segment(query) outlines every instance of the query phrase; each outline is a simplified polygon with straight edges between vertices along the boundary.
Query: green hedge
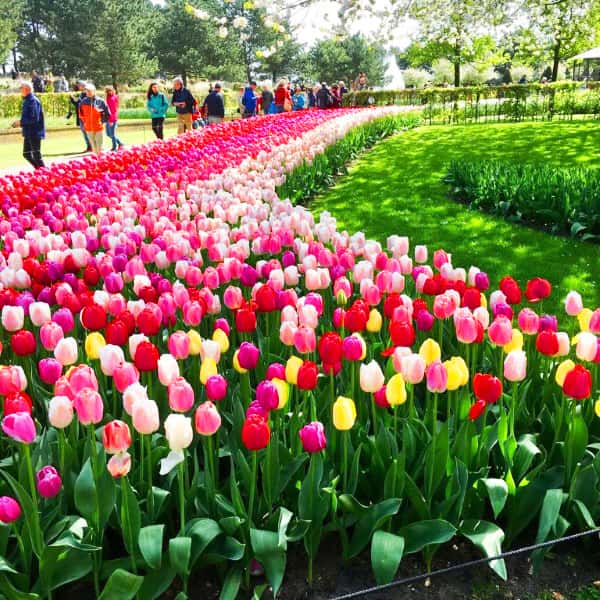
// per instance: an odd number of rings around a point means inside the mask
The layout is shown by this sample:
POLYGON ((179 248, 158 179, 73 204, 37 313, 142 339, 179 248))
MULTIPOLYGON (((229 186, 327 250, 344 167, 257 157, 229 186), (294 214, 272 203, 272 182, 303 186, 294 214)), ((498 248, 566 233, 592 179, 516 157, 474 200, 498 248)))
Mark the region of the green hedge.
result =
POLYGON ((466 203, 472 208, 485 210, 502 216, 512 221, 519 221, 540 226, 553 233, 561 233, 600 243, 600 170, 582 168, 562 169, 539 165, 516 164, 499 161, 453 161, 444 180, 450 187, 450 194, 453 199, 466 203))
POLYGON ((406 113, 402 115, 384 117, 358 127, 350 131, 344 138, 327 148, 323 153, 316 156, 311 163, 306 162, 287 176, 285 183, 277 188, 278 197, 291 199, 295 203, 304 203, 322 189, 334 184, 334 177, 347 172, 347 164, 356 157, 359 153, 372 146, 378 141, 399 131, 415 127, 421 124, 421 115, 406 113))

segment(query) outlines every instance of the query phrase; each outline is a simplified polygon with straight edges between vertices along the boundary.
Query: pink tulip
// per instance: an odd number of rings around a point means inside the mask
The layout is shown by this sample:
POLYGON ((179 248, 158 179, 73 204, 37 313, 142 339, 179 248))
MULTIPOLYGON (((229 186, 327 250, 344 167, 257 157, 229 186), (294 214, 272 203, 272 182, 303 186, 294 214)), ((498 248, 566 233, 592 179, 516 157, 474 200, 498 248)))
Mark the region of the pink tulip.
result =
POLYGON ((378 363, 374 360, 367 364, 361 364, 360 369, 360 386, 363 391, 369 393, 375 393, 384 385, 385 381, 384 375, 378 363))
POLYGON ((186 412, 191 409, 194 403, 194 391, 191 385, 182 377, 177 377, 172 383, 168 385, 168 399, 170 408, 176 412, 186 412))
POLYGON ((205 389, 207 398, 212 401, 218 401, 222 400, 226 397, 228 386, 227 381, 221 374, 211 376, 207 379, 205 389))
POLYGON ((170 353, 178 360, 185 359, 189 356, 190 348, 190 339, 186 332, 182 331, 176 331, 170 335, 168 342, 168 348, 170 353))
POLYGON ((164 354, 159 357, 157 367, 159 380, 163 386, 168 386, 174 382, 180 375, 179 366, 175 357, 170 354, 164 354))
POLYGON ((437 393, 441 393, 445 391, 447 387, 447 379, 448 377, 446 368, 442 362, 438 361, 435 361, 428 366, 426 372, 427 387, 430 392, 437 393))
POLYGON ((447 294, 440 294, 435 297, 434 301, 433 312, 436 318, 441 319, 446 319, 450 317, 454 312, 458 306, 455 298, 447 294))
POLYGON ((46 358, 40 360, 38 364, 38 373, 42 382, 49 385, 54 385, 60 377, 62 373, 62 366, 55 358, 46 358))
POLYGON ((127 476, 131 468, 131 455, 127 452, 112 455, 107 464, 107 468, 112 477, 117 478, 127 476))
POLYGON ((82 425, 90 425, 98 423, 102 420, 104 407, 100 394, 96 391, 90 388, 84 388, 75 395, 74 402, 74 407, 78 417, 79 421, 82 425))
POLYGON ((121 393, 122 393, 131 385, 139 381, 140 375, 138 370, 133 363, 125 362, 115 368, 112 374, 116 389, 121 393))
POLYGON ((149 435, 159 430, 160 422, 158 406, 154 400, 143 398, 139 398, 133 402, 130 413, 132 418, 132 423, 135 430, 140 434, 149 435))
POLYGON ((260 354, 259 349, 253 344, 249 342, 242 342, 239 349, 238 358, 239 364, 242 368, 247 369, 252 369, 256 368, 260 354))
POLYGON ((19 503, 11 497, 7 496, 0 496, 0 523, 9 524, 19 519, 22 513, 19 503))
POLYGON ((40 340, 42 344, 47 351, 53 351, 60 340, 64 338, 64 333, 62 328, 56 323, 52 321, 44 324, 40 329, 40 340))
POLYGON ((66 366, 72 365, 77 361, 78 355, 78 346, 75 338, 69 337, 59 340, 54 349, 54 355, 56 359, 61 365, 66 366))
POLYGON ((107 344, 101 348, 99 353, 101 369, 104 375, 112 376, 117 368, 124 363, 125 357, 121 347, 111 344, 107 344))
POLYGON ((512 339, 512 326, 511 322, 507 317, 500 315, 494 319, 488 329, 488 335, 491 342, 498 346, 503 346, 509 343, 512 339))
POLYGON ((67 396, 54 396, 50 401, 48 407, 48 418, 51 425, 58 429, 63 429, 72 423, 73 415, 73 403, 67 396))
POLYGON ((559 350, 558 351, 557 356, 565 356, 569 354, 570 350, 570 339, 568 333, 564 332, 557 332, 556 334, 559 346, 559 350))
POLYGON ((2 327, 9 332, 15 332, 23 328, 24 324, 24 309, 20 306, 14 306, 6 305, 2 307, 1 318, 2 327))
POLYGON ((426 263, 428 259, 428 255, 427 246, 423 245, 416 245, 414 250, 415 256, 415 261, 418 263, 426 263))
POLYGON ((60 492, 62 485, 62 480, 58 472, 55 467, 48 465, 39 470, 36 475, 36 484, 38 492, 40 496, 47 499, 55 497, 60 492))
POLYGON ((424 359, 419 354, 413 353, 401 359, 401 372, 403 377, 406 382, 415 385, 421 382, 425 376, 426 364, 424 359))
POLYGON ((35 424, 31 416, 26 412, 17 412, 6 415, 2 421, 2 429, 5 434, 18 442, 26 444, 30 444, 36 439, 36 433, 35 424))
POLYGON ((323 424, 317 421, 314 421, 304 426, 298 433, 304 450, 309 453, 316 453, 326 448, 327 442, 324 429, 323 424))
POLYGON ((316 338, 314 329, 309 327, 301 326, 294 333, 293 340, 295 348, 299 353, 304 354, 315 351, 316 347, 316 338))
POLYGON ((210 401, 206 401, 199 406, 196 410, 194 420, 197 433, 204 436, 210 436, 217 432, 221 425, 221 417, 215 405, 210 401))
POLYGON ((589 323, 589 330, 591 333, 600 334, 600 308, 597 308, 592 314, 589 323))
POLYGON ((504 361, 504 376, 508 381, 515 382, 519 382, 525 379, 527 366, 527 356, 525 352, 520 350, 514 350, 508 353, 504 361))
POLYGON ((256 401, 268 411, 277 409, 279 404, 279 394, 276 385, 269 380, 264 380, 257 385, 256 392, 256 401))
POLYGON ((567 294, 565 301, 565 309, 566 313, 570 316, 577 316, 583 309, 583 301, 581 296, 577 291, 572 291, 567 294))
POLYGON ((144 400, 148 400, 147 389, 138 382, 135 382, 126 388, 123 393, 123 407, 127 414, 132 415, 133 404, 138 401, 144 400))
POLYGON ((51 310, 49 304, 45 302, 34 302, 29 305, 29 315, 32 322, 35 326, 40 327, 45 324, 51 322, 51 310))
POLYGON ((593 333, 587 332, 582 332, 577 335, 576 355, 579 360, 593 362, 597 351, 597 338, 593 333))
POLYGON ((518 321, 519 327, 524 334, 531 335, 537 335, 539 330, 540 322, 539 316, 531 309, 527 308, 523 308, 518 315, 518 321))
POLYGON ((462 343, 469 344, 473 343, 477 339, 478 331, 476 319, 470 314, 463 314, 459 317, 456 317, 454 322, 455 326, 457 340, 462 343))
POLYGON ((85 364, 81 364, 70 369, 67 373, 67 380, 72 394, 75 395, 80 391, 84 389, 89 388, 95 391, 98 391, 98 382, 95 373, 92 368, 85 364))
POLYGON ((22 367, 13 365, 8 366, 0 366, 0 395, 5 396, 12 393, 23 391, 27 388, 27 380, 22 367))

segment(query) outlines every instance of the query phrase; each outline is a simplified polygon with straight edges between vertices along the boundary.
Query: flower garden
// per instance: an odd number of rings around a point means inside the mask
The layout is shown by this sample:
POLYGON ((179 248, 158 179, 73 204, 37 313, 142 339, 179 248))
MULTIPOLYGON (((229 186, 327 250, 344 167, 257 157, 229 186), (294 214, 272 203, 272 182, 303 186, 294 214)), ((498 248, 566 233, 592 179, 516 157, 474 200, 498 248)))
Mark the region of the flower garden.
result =
MULTIPOLYGON (((586 305, 576 289, 561 299, 560 315, 543 311, 555 293, 543 273, 524 282, 507 275, 496 281, 473 264, 454 265, 450 248, 413 246, 400 230, 383 244, 357 232, 338 231, 331 214, 316 215, 285 198, 290 183, 311 190, 327 176, 321 156, 350 152, 343 140, 364 146, 370 137, 414 125, 414 117, 394 107, 303 112, 233 121, 174 138, 0 179, 2 254, 0 260, 2 434, 0 438, 0 593, 8 598, 58 597, 76 583, 98 598, 157 598, 170 589, 181 599, 194 596, 189 581, 199 569, 214 568, 223 600, 281 591, 289 552, 302 549, 309 585, 324 537, 334 538, 345 562, 367 553, 378 584, 393 580, 405 555, 420 554, 426 571, 442 546, 463 539, 489 558, 526 540, 540 542, 596 527, 600 514, 600 308, 586 305)), ((489 564, 501 579, 509 576, 503 559, 489 564)), ((534 553, 534 567, 543 560, 546 549, 534 553)))

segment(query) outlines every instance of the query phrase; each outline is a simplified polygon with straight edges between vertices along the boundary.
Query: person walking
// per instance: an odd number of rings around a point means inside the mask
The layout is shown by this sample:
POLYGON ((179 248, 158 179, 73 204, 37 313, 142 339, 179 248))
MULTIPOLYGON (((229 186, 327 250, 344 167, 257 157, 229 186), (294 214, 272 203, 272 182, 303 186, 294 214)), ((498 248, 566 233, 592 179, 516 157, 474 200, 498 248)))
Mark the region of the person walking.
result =
POLYGON ((324 81, 316 94, 316 107, 320 109, 327 109, 331 107, 333 103, 333 99, 331 94, 324 81))
POLYGON ((266 83, 263 87, 261 95, 262 102, 261 105, 263 114, 269 114, 269 110, 274 99, 273 94, 266 83))
POLYGON ((192 130, 192 117, 194 101, 194 97, 187 88, 184 87, 182 77, 176 77, 173 81, 174 90, 171 103, 176 109, 177 116, 178 134, 184 133, 192 130))
POLYGON ((146 105, 152 120, 152 129, 157 139, 164 139, 163 126, 169 104, 164 94, 159 90, 159 86, 157 82, 153 82, 149 86, 147 93, 147 103, 146 105))
POLYGON ((257 112, 257 104, 258 100, 256 92, 257 85, 255 81, 251 81, 249 85, 245 87, 241 102, 243 107, 242 118, 247 118, 251 117, 256 116, 257 112))
POLYGON ((85 86, 86 97, 81 102, 79 108, 79 116, 90 142, 93 152, 99 154, 102 150, 103 135, 104 123, 107 123, 109 119, 109 110, 103 99, 96 97, 96 87, 92 84, 88 82, 85 86))
POLYGON ((206 115, 208 125, 216 124, 221 122, 224 120, 225 112, 223 97, 221 93, 221 84, 216 82, 214 86, 206 97, 203 104, 203 111, 206 115))
POLYGON ((16 127, 21 127, 24 140, 23 149, 23 157, 36 169, 44 167, 44 163, 41 154, 41 141, 45 136, 45 129, 43 108, 39 100, 33 92, 33 85, 27 81, 23 81, 20 85, 20 89, 23 100, 20 120, 12 125, 16 127))
POLYGON ((332 99, 331 108, 340 108, 341 106, 341 93, 338 84, 333 84, 330 91, 332 99))
POLYGON ((54 92, 57 93, 64 93, 68 92, 68 83, 63 73, 58 78, 56 78, 53 85, 54 85, 54 92))
POLYGON ((300 86, 296 86, 295 91, 292 97, 293 110, 296 111, 303 110, 305 107, 305 97, 304 93, 301 89, 300 86))
POLYGON ((112 142, 112 151, 116 151, 124 146, 117 136, 116 133, 118 119, 119 103, 119 97, 113 86, 106 86, 105 89, 106 102, 109 113, 108 121, 106 123, 106 133, 112 142))
POLYGON ((281 79, 278 83, 274 96, 275 110, 276 113, 281 113, 285 111, 288 104, 291 109, 291 98, 288 90, 286 86, 286 81, 281 79))
POLYGON ((37 94, 44 92, 44 82, 35 70, 31 72, 32 84, 32 91, 37 94))
MULTIPOLYGON (((89 139, 79 115, 79 109, 82 101, 86 98, 85 87, 85 82, 79 80, 76 84, 76 89, 79 93, 79 95, 75 97, 70 96, 69 99, 71 104, 75 107, 76 121, 76 125, 79 127, 86 145, 84 152, 91 152, 92 148, 89 139)), ((67 119, 71 117, 71 111, 68 112, 67 119)))

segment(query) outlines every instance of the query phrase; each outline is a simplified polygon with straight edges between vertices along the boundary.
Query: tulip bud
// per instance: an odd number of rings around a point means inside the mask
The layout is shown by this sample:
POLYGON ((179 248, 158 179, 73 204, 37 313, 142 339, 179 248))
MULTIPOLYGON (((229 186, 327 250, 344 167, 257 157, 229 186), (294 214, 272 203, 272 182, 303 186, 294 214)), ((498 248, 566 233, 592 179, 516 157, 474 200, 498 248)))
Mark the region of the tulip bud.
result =
POLYGON ((304 426, 298 433, 304 450, 309 453, 314 453, 319 452, 325 448, 327 444, 327 441, 322 423, 315 421, 304 426))
POLYGON ((73 404, 70 399, 65 396, 55 396, 50 400, 48 408, 48 418, 51 425, 58 429, 64 429, 72 422, 73 416, 73 404))
POLYGON ((210 401, 206 401, 197 407, 195 414, 195 428, 198 434, 205 436, 211 436, 221 427, 221 417, 215 405, 210 401))
POLYGON ((38 492, 41 497, 49 499, 56 496, 60 492, 62 485, 61 477, 55 467, 49 465, 40 469, 36 475, 36 484, 38 492))
POLYGON ((404 404, 407 398, 405 382, 401 373, 397 373, 391 377, 386 386, 385 397, 390 406, 396 406, 404 404))
POLYGON ((356 409, 354 401, 348 397, 339 396, 333 405, 333 423, 335 428, 340 431, 346 431, 352 428, 356 419, 356 409))

